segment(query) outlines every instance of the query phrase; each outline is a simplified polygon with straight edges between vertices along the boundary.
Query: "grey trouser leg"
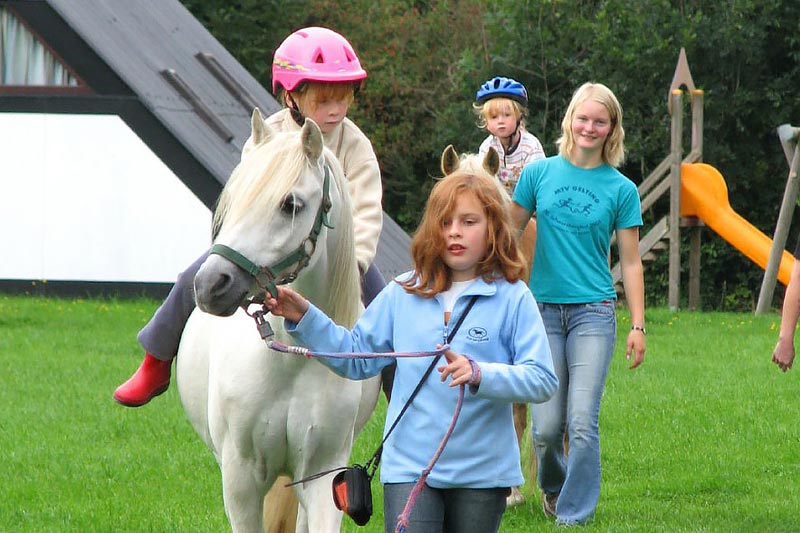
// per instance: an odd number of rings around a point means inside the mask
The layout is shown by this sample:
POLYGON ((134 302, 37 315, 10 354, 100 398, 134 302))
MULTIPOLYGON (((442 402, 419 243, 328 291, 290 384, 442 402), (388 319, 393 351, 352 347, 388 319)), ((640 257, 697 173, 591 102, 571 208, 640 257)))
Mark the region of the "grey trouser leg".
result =
POLYGON ((373 262, 362 277, 361 281, 362 301, 365 307, 368 306, 381 290, 385 287, 386 283, 382 274, 375 264, 373 262))
MULTIPOLYGON (((373 263, 362 277, 361 283, 362 285, 362 300, 365 306, 368 306, 375 297, 386 285, 385 279, 379 269, 373 263)), ((382 387, 388 401, 391 395, 396 367, 395 363, 384 368, 381 373, 381 377, 382 387)))
POLYGON ((163 361, 170 361, 176 356, 179 343, 186 323, 195 306, 193 283, 195 275, 209 255, 208 250, 179 275, 169 294, 150 320, 140 331, 137 337, 140 343, 145 350, 156 358, 163 361))

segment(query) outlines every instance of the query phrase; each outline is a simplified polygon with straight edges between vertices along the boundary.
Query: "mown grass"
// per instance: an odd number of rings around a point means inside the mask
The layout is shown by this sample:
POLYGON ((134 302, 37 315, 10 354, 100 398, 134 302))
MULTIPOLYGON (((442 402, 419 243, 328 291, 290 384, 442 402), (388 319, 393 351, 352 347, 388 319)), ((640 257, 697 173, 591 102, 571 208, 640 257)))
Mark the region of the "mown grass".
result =
MULTIPOLYGON (((111 401, 111 392, 138 366, 142 355, 134 335, 158 305, 153 300, 74 300, 0 296, 0 531, 49 532, 81 531, 182 532, 229 531, 222 504, 218 467, 185 418, 175 387, 144 408, 126 409, 111 401)), ((648 355, 641 369, 628 371, 621 346, 629 324, 620 313, 620 336, 601 413, 603 487, 596 518, 586 531, 633 532, 800 531, 800 404, 797 368, 784 375, 769 361, 779 322, 777 313, 760 318, 747 314, 672 312, 648 309, 648 355)), ((512 533, 550 531, 554 525, 542 515, 534 482, 530 479, 524 488, 529 502, 506 513, 501 531, 512 533)), ((359 439, 352 460, 365 461, 380 440, 384 403, 359 439)), ((373 485, 376 513, 364 529, 345 519, 344 532, 382 532, 381 489, 376 481, 373 485)))

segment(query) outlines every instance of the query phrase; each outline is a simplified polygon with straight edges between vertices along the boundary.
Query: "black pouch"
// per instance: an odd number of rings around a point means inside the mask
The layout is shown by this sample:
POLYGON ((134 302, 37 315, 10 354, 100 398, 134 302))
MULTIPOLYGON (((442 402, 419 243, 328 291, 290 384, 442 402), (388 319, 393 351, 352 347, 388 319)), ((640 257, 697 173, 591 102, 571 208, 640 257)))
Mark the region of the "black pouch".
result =
POLYGON ((355 465, 345 469, 334 477, 332 484, 333 499, 336 507, 351 518, 357 525, 362 526, 368 523, 373 511, 370 478, 364 466, 355 465))

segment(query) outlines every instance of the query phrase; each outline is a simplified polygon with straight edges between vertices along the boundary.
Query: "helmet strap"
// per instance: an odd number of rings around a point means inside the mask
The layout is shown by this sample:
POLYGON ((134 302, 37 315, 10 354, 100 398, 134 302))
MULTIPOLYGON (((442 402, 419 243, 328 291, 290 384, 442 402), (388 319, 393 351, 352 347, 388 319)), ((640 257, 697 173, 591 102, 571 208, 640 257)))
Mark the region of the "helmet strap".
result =
POLYGON ((304 124, 305 118, 300 111, 298 106, 291 94, 287 92, 286 97, 288 99, 290 112, 292 118, 301 128, 304 124))
POLYGON ((517 123, 517 126, 512 134, 509 138, 509 145, 507 149, 505 146, 503 146, 505 155, 511 155, 518 147, 521 140, 521 133, 515 142, 515 138, 519 131, 519 123, 517 123))

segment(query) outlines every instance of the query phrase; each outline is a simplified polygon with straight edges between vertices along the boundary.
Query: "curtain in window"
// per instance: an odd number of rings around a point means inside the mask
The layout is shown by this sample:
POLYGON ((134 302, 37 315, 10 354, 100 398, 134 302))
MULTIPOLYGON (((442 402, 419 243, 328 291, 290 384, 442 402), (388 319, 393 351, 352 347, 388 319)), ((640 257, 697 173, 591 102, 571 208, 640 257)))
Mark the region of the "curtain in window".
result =
POLYGON ((71 76, 68 70, 62 66, 43 44, 38 41, 30 31, 8 10, 0 8, 0 85, 78 86, 77 80, 71 76))

